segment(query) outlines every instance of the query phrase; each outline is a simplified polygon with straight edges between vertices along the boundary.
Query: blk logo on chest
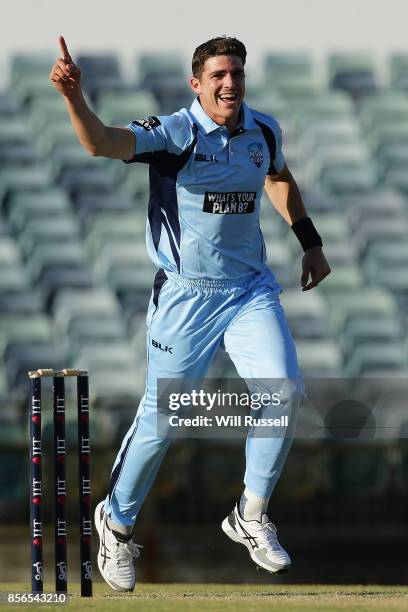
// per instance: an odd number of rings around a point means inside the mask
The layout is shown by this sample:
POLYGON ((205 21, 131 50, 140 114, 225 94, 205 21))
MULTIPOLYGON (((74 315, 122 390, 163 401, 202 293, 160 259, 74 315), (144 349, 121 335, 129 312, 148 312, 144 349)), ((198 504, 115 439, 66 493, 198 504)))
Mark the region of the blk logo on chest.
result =
POLYGON ((152 346, 164 352, 166 352, 172 354, 173 354, 173 347, 165 345, 164 347, 160 342, 155 341, 157 340, 152 339, 152 346))
POLYGON ((218 162, 215 155, 210 154, 206 155, 207 154, 196 153, 195 156, 195 161, 202 162, 218 162))

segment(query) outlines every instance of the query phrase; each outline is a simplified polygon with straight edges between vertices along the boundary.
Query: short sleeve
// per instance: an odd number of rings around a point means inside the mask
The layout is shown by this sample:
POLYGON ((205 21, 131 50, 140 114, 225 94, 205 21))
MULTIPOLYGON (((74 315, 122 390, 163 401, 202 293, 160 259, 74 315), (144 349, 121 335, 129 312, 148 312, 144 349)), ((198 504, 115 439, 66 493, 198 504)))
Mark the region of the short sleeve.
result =
POLYGON ((191 136, 191 129, 188 123, 181 113, 176 113, 170 116, 150 116, 146 118, 135 120, 125 126, 134 133, 136 138, 136 148, 134 157, 129 160, 124 160, 126 163, 139 162, 145 162, 148 158, 150 154, 161 152, 180 154, 191 136))
POLYGON ((146 153, 150 153, 162 150, 167 150, 167 136, 160 118, 155 116, 151 116, 149 117, 133 121, 126 126, 129 129, 136 135, 136 147, 134 159, 129 160, 123 160, 128 162, 137 161, 137 156, 146 153))

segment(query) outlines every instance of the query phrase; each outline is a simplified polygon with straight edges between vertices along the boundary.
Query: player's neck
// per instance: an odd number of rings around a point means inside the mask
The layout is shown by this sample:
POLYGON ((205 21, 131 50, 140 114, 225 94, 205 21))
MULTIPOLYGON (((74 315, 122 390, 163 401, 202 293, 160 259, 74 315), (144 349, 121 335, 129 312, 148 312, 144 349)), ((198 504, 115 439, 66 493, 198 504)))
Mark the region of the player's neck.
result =
POLYGON ((222 127, 226 127, 232 135, 233 134, 240 122, 242 117, 242 104, 239 109, 238 113, 228 118, 223 117, 216 114, 212 113, 210 108, 206 108, 203 104, 199 97, 199 102, 202 108, 207 115, 218 125, 222 127))

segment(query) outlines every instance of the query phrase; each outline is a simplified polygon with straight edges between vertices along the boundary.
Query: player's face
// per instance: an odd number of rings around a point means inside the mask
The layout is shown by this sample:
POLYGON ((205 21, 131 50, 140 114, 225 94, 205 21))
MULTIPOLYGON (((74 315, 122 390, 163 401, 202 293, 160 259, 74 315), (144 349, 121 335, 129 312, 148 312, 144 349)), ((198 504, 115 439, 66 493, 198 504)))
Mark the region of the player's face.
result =
POLYGON ((193 77, 190 81, 191 87, 200 98, 200 102, 205 112, 219 125, 225 125, 233 132, 238 122, 240 108, 245 92, 245 75, 242 61, 238 56, 232 55, 209 57, 205 63, 203 71, 199 80, 193 77))

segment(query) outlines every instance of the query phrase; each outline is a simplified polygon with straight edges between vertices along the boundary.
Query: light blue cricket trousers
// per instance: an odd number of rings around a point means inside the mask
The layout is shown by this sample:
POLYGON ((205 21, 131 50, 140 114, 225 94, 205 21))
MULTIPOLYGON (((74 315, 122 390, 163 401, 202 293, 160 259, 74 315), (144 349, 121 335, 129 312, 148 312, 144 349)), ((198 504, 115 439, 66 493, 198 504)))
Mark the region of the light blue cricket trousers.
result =
MULTIPOLYGON (((105 510, 114 523, 132 526, 151 487, 171 440, 157 435, 157 378, 204 378, 219 346, 225 348, 234 363, 239 375, 247 381, 253 379, 291 379, 300 393, 289 399, 291 406, 291 424, 295 418, 303 388, 293 340, 278 296, 281 289, 270 270, 266 266, 264 271, 239 280, 214 281, 188 279, 173 273, 158 271, 147 315, 147 370, 145 394, 141 400, 135 419, 124 439, 113 467, 109 494, 106 499, 105 510), (158 343, 163 347, 171 347, 171 352, 157 348, 158 343)), ((246 437, 246 466, 244 483, 255 495, 265 498, 270 496, 279 477, 292 441, 291 434, 283 437, 246 437)))

